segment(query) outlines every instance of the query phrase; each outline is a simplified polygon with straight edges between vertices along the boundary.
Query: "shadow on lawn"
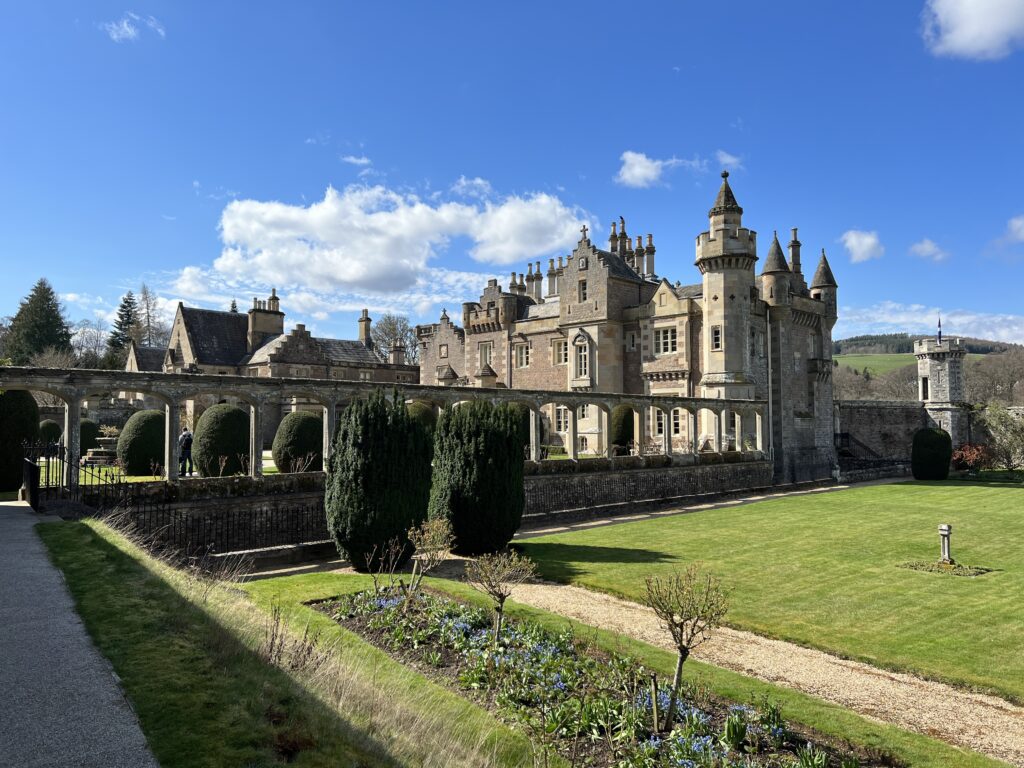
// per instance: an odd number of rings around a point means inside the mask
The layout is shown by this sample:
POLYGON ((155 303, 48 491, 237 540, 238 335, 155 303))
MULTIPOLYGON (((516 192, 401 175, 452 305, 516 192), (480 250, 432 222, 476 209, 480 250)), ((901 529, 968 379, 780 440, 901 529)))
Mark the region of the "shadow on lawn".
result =
POLYGON ((512 545, 536 562, 539 571, 544 577, 558 581, 567 581, 585 572, 580 566, 587 563, 645 564, 668 563, 677 560, 675 556, 655 550, 608 546, 578 545, 550 542, 523 541, 512 545))

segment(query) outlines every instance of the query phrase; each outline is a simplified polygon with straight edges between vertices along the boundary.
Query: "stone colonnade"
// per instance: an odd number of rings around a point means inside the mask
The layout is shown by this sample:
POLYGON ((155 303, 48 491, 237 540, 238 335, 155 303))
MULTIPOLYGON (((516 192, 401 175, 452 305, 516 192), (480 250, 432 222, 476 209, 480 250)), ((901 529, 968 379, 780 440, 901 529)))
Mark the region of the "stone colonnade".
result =
POLYGON ((264 410, 270 405, 295 396, 320 405, 324 411, 324 457, 329 456, 339 408, 354 398, 365 397, 378 389, 393 390, 407 401, 422 401, 442 410, 470 400, 521 403, 530 409, 530 458, 538 461, 541 455, 541 410, 547 406, 565 407, 568 413, 567 451, 571 459, 577 459, 578 407, 597 406, 606 437, 602 451, 606 456, 611 448, 608 434, 612 409, 625 404, 636 413, 634 440, 642 447, 647 445, 648 414, 661 412, 664 426, 659 453, 671 454, 672 413, 678 410, 687 415, 690 453, 700 451, 702 438, 716 451, 742 448, 744 436, 753 436, 756 449, 765 451, 768 425, 765 401, 537 390, 433 386, 416 384, 383 385, 370 382, 277 378, 254 378, 241 376, 12 367, 0 367, 0 389, 40 391, 60 397, 65 403, 64 433, 68 472, 65 482, 69 487, 77 485, 80 451, 80 428, 82 404, 91 395, 121 391, 141 392, 164 404, 165 415, 164 477, 169 481, 178 480, 178 435, 183 402, 202 396, 233 397, 248 406, 250 413, 250 474, 262 475, 262 431, 264 410))

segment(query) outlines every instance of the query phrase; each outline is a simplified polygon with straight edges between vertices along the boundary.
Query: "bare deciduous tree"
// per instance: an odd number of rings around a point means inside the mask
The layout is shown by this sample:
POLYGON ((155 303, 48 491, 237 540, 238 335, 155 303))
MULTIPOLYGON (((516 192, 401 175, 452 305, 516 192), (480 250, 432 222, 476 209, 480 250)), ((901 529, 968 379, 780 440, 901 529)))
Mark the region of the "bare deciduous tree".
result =
POLYGON ((94 320, 81 320, 73 327, 71 340, 72 348, 76 356, 78 367, 89 368, 97 368, 101 366, 103 357, 107 346, 108 326, 103 320, 98 319, 94 320))
POLYGON ((990 435, 989 448, 996 464, 1007 470, 1014 470, 1024 465, 1024 418, 998 405, 990 405, 985 411, 983 418, 985 426, 990 435))
POLYGON ((498 647, 503 620, 504 606, 514 587, 534 577, 536 571, 534 563, 528 558, 510 549, 496 554, 487 554, 468 562, 466 567, 465 580, 475 589, 488 595, 494 603, 495 617, 493 645, 498 647))
POLYGON ((419 348, 414 329, 410 325, 408 319, 404 316, 385 312, 371 327, 371 334, 374 344, 381 353, 387 355, 396 343, 403 345, 405 352, 406 363, 413 364, 419 363, 419 348))
POLYGON ((680 688, 683 665, 693 650, 708 639, 712 630, 719 625, 727 610, 727 595, 719 580, 712 574, 704 571, 699 563, 692 563, 683 571, 675 571, 664 577, 655 576, 646 578, 645 602, 655 613, 669 632, 677 649, 677 658, 669 707, 665 720, 665 730, 671 730, 680 688))
POLYGON ((141 344, 151 347, 166 347, 170 337, 170 326, 160 314, 159 300, 157 295, 143 282, 138 298, 138 314, 139 340, 141 344))
MULTIPOLYGON (((35 367, 58 368, 68 369, 76 367, 76 359, 74 353, 70 350, 57 349, 50 347, 40 352, 33 354, 29 360, 29 365, 35 367)), ((32 392, 34 397, 40 406, 63 406, 64 402, 61 398, 55 395, 42 392, 32 392)))

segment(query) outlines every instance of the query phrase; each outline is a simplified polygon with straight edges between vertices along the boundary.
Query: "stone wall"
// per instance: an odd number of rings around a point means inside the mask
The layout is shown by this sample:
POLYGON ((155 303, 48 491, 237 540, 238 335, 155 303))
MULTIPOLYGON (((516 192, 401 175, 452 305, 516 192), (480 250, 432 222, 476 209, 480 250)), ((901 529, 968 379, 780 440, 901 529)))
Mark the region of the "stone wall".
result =
POLYGON ((914 432, 933 425, 922 402, 872 401, 837 401, 835 405, 836 421, 840 453, 850 454, 857 459, 878 459, 909 460, 914 432))

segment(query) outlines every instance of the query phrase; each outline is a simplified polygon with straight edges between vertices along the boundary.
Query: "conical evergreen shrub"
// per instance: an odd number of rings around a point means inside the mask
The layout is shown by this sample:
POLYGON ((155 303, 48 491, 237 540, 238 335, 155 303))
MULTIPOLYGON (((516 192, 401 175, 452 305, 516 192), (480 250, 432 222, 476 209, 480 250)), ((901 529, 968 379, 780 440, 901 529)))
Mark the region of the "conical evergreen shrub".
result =
POLYGON ((435 432, 434 451, 434 470, 429 509, 430 518, 445 517, 451 521, 455 538, 454 551, 465 554, 476 554, 499 551, 509 543, 520 525, 525 504, 523 482, 524 447, 529 436, 524 434, 521 416, 516 410, 506 405, 494 406, 486 401, 474 401, 449 409, 441 415, 435 432))
POLYGON ((23 478, 24 443, 37 441, 39 430, 39 409, 33 396, 29 391, 14 390, 0 391, 0 470, 0 492, 12 491, 21 487, 23 478))
POLYGON ((377 565, 378 557, 396 537, 403 548, 400 564, 412 554, 407 535, 409 529, 422 523, 426 519, 431 479, 431 444, 427 429, 409 413, 404 403, 398 397, 388 398, 378 391, 368 399, 353 401, 339 417, 328 467, 325 500, 328 527, 339 550, 357 570, 365 571, 377 565))
POLYGON ((916 432, 913 437, 911 463, 913 477, 917 480, 944 480, 948 478, 953 451, 951 436, 941 428, 924 428, 916 432))

